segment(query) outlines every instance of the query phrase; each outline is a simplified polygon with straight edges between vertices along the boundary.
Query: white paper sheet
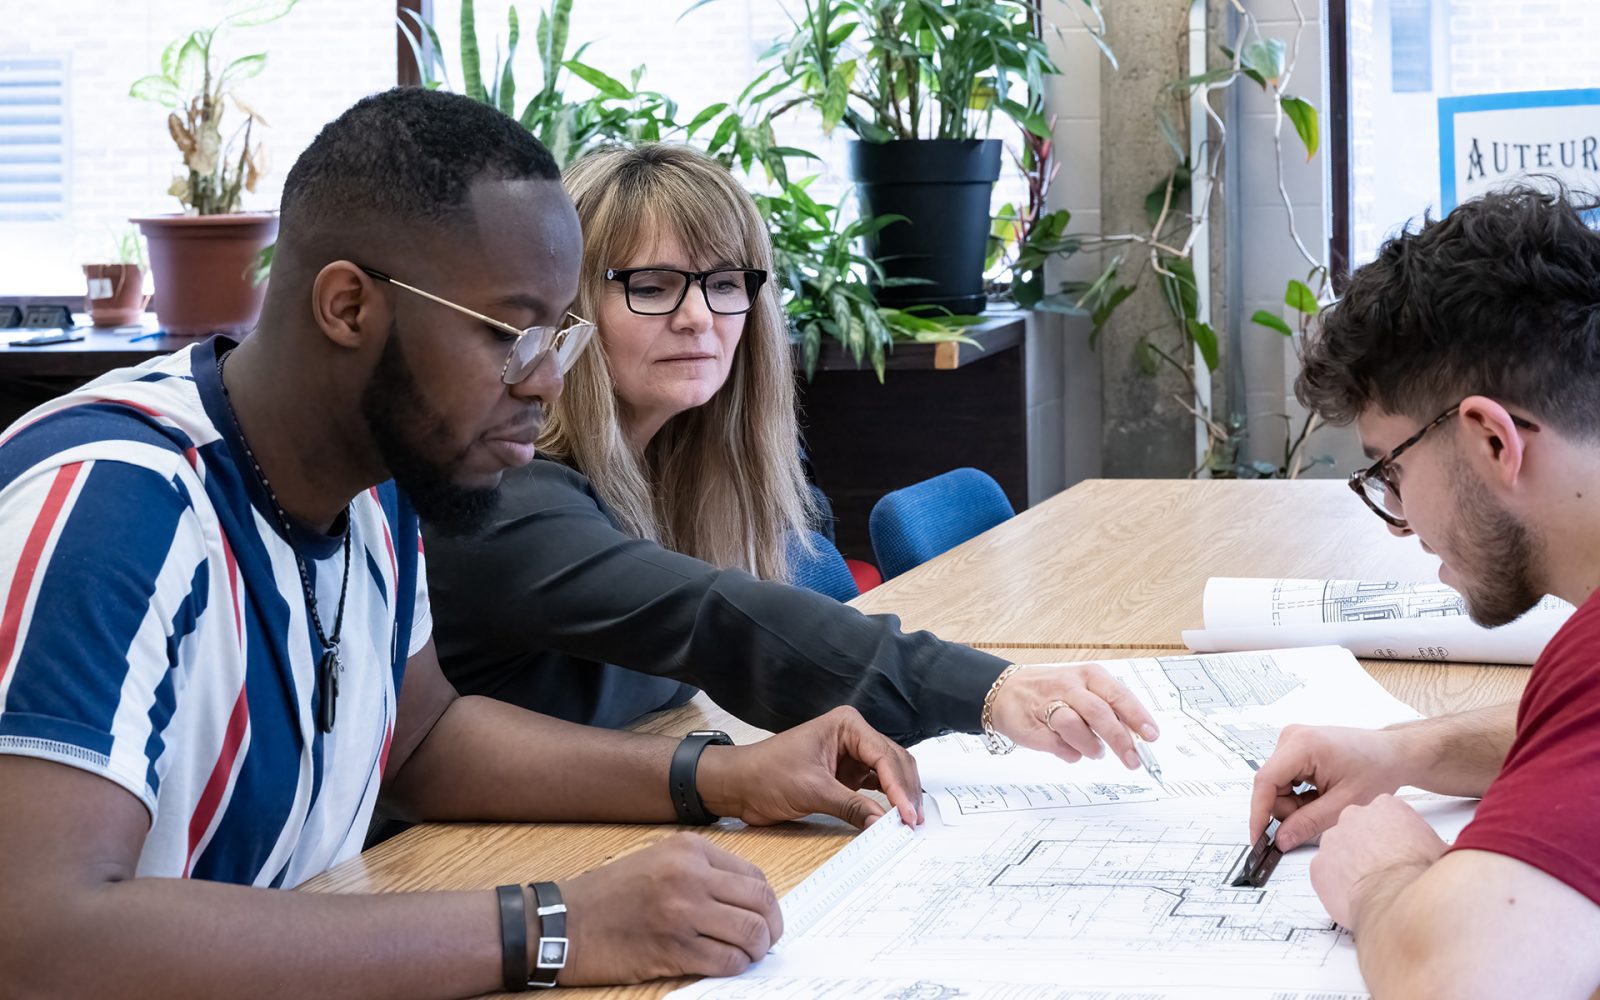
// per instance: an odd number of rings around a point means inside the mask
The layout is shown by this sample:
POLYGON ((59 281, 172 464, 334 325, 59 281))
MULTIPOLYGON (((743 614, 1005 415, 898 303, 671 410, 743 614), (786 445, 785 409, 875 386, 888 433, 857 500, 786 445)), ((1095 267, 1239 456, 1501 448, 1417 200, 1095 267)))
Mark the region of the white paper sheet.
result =
POLYGON ((1064 815, 1085 807, 1248 793, 1255 772, 1275 748, 1281 725, 1293 722, 1376 728, 1421 717, 1381 687, 1347 650, 1333 647, 1102 661, 1108 670, 1131 688, 1156 718, 1162 736, 1149 746, 1162 768, 1161 784, 1142 769, 1130 770, 1112 756, 1069 764, 1050 754, 1020 748, 1003 757, 989 754, 979 736, 948 735, 912 747, 924 788, 949 824, 998 813, 1025 813, 1037 816, 1064 815))
POLYGON ((1493 630, 1476 625, 1467 616, 1461 594, 1441 583, 1306 580, 1257 578, 1211 578, 1204 594, 1204 628, 1183 631, 1184 643, 1198 653, 1290 646, 1339 645, 1368 658, 1520 664, 1533 664, 1548 641, 1573 612, 1572 605, 1549 596, 1516 622, 1493 630))
MULTIPOLYGON (((736 979, 706 981, 671 994, 681 1000, 788 1000, 801 997, 877 997, 883 1000, 942 1000, 961 996, 1011 1000, 1166 1000, 1171 997, 1316 998, 1365 996, 1352 940, 1331 922, 1310 886, 1308 871, 1314 847, 1286 854, 1265 887, 1237 889, 1223 884, 1244 846, 1247 798, 1233 797, 1085 808, 1070 818, 1003 817, 951 826, 931 816, 924 827, 910 832, 891 816, 879 821, 784 900, 786 934, 772 954, 736 979)), ((1469 820, 1474 802, 1427 796, 1416 805, 1447 840, 1469 820)))

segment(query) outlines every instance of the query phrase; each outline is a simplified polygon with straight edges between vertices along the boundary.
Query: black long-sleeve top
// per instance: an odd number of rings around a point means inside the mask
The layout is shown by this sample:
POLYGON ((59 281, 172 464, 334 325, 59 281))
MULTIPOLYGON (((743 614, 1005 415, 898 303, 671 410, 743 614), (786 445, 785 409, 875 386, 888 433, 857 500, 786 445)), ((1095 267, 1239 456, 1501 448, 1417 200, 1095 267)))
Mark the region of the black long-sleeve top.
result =
POLYGON ((473 540, 451 539, 425 529, 427 567, 437 649, 445 672, 463 694, 487 695, 567 720, 616 728, 652 711, 683 703, 700 687, 721 707, 749 723, 777 731, 803 722, 839 705, 854 705, 875 728, 906 745, 945 731, 978 731, 982 699, 1006 661, 922 632, 903 632, 895 615, 865 615, 824 595, 709 564, 623 533, 587 478, 559 462, 540 459, 504 478, 498 521, 486 536, 473 540))

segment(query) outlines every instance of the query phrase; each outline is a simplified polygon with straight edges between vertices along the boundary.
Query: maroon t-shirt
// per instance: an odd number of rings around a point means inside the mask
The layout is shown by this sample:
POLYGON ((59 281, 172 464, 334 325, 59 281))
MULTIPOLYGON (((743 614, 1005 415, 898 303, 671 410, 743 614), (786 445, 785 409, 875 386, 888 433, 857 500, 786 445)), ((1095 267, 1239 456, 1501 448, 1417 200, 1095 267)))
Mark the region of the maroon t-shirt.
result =
POLYGON ((1454 843, 1454 849, 1478 849, 1508 856, 1537 867, 1600 904, 1600 593, 1596 591, 1550 641, 1534 666, 1518 710, 1516 735, 1505 764, 1488 789, 1473 819, 1454 843))

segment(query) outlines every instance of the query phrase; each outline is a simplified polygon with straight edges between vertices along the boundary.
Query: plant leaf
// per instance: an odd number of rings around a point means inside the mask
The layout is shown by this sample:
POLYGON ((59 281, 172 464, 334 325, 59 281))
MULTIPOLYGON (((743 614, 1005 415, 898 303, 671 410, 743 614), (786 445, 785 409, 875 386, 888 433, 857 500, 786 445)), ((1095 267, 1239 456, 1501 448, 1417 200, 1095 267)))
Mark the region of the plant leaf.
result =
POLYGON ((1219 363, 1218 339, 1213 328, 1207 324, 1190 318, 1186 324, 1189 335, 1200 352, 1209 371, 1216 371, 1219 363))
POLYGON ((299 0, 258 0, 258 2, 248 3, 226 15, 224 23, 237 27, 246 27, 266 24, 286 16, 294 7, 299 0))
POLYGON ((481 75, 481 62, 479 45, 476 33, 474 0, 461 0, 460 21, 460 55, 466 96, 478 101, 488 103, 488 94, 481 75))
POLYGON ((239 57, 229 64, 223 71, 219 79, 218 88, 221 89, 224 83, 240 81, 256 77, 265 69, 267 56, 265 52, 239 57))
POLYGON ((1278 84, 1283 73, 1287 48, 1283 40, 1276 38, 1265 38, 1246 46, 1241 53, 1241 63, 1250 69, 1266 82, 1274 86, 1278 84))
POLYGON ((156 102, 169 108, 177 105, 180 96, 178 89, 172 80, 162 75, 150 75, 137 80, 131 87, 129 93, 134 98, 156 102))
POLYGON ((1307 151, 1307 161, 1311 160, 1315 155, 1319 146, 1319 125, 1317 112, 1311 104, 1297 97, 1282 97, 1279 104, 1290 119, 1307 151))
POLYGON ((1319 311, 1319 307, 1316 296, 1307 285, 1296 279, 1291 279, 1288 284, 1285 296, 1285 304, 1308 316, 1316 316, 1319 311))
POLYGON ((726 110, 729 105, 725 102, 720 102, 711 105, 697 113, 685 127, 685 137, 692 137, 695 132, 717 115, 726 110))
POLYGON ((588 83, 604 96, 618 100, 628 100, 634 96, 633 92, 618 80, 597 69, 575 60, 569 60, 562 64, 576 76, 588 83))
POLYGON ((1265 310, 1257 310, 1251 317, 1251 322, 1278 332, 1285 336, 1293 337, 1293 330, 1280 316, 1265 310))

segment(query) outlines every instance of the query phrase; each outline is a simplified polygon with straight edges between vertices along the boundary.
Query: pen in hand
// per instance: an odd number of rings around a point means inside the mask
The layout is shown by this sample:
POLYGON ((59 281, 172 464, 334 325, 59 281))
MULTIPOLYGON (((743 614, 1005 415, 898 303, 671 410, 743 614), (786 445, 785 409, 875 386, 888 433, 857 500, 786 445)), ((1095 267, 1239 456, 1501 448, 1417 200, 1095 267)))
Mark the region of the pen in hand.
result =
POLYGON ((1165 790, 1161 767, 1149 745, 1139 736, 1130 732, 1132 736, 1135 750, 1141 764, 1150 775, 1165 790))

